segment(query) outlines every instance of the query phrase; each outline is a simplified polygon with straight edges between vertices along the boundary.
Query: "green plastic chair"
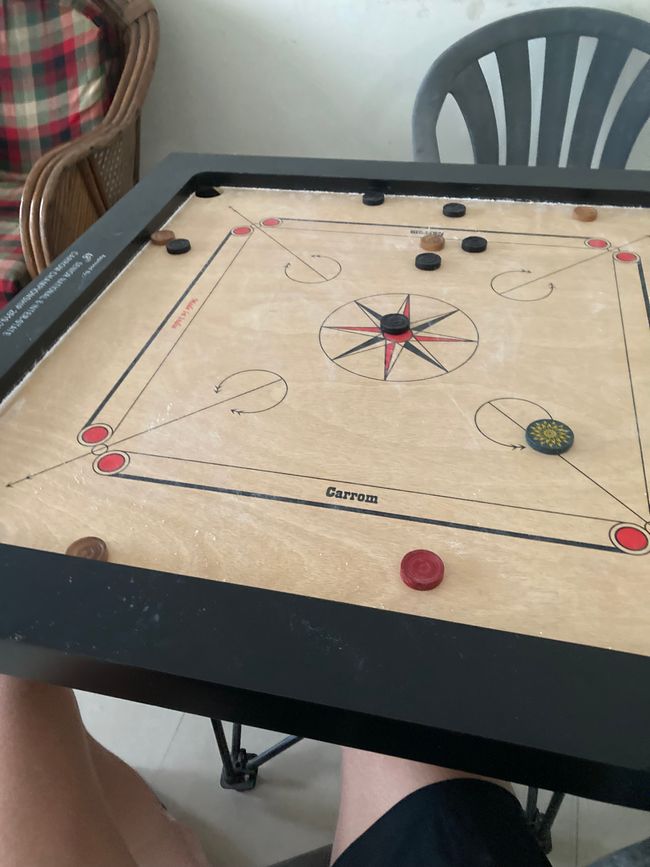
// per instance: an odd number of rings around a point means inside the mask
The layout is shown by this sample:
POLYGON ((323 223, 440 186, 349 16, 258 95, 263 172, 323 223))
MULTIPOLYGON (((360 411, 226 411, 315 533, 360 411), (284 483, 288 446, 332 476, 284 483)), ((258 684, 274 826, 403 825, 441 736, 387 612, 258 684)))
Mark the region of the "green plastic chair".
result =
MULTIPOLYGON (((613 93, 633 49, 650 55, 650 23, 621 13, 589 8, 567 7, 522 13, 490 24, 470 34, 447 49, 431 66, 418 91, 413 114, 413 144, 415 161, 440 162, 436 125, 448 94, 455 99, 466 122, 476 163, 499 164, 499 130, 491 95, 479 61, 490 55, 496 56, 505 109, 506 164, 528 165, 533 122, 529 44, 531 40, 546 38, 537 165, 558 167, 565 130, 580 37, 593 37, 598 40, 579 103, 568 154, 568 166, 592 167, 595 150, 613 93)), ((624 96, 606 138, 600 162, 601 168, 625 168, 631 152, 650 115, 650 61, 643 68, 624 96)))

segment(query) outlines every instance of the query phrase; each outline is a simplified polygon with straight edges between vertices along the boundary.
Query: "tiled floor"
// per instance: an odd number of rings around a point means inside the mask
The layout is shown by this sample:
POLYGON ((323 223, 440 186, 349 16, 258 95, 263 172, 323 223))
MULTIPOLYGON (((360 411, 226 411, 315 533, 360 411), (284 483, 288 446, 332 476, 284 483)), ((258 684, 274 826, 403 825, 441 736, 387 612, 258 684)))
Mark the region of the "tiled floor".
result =
MULTIPOLYGON (((264 867, 276 861, 331 842, 336 813, 338 786, 338 748, 310 741, 303 742, 264 767, 257 789, 243 795, 221 789, 218 780, 220 769, 216 747, 209 721, 185 714, 79 692, 80 705, 87 725, 96 738, 140 771, 174 815, 192 825, 199 834, 215 867, 264 867)), ((611 851, 650 836, 650 814, 567 797, 556 822, 551 860, 554 867, 585 867, 611 851)), ((245 728, 244 746, 253 753, 275 742, 277 735, 245 728)))

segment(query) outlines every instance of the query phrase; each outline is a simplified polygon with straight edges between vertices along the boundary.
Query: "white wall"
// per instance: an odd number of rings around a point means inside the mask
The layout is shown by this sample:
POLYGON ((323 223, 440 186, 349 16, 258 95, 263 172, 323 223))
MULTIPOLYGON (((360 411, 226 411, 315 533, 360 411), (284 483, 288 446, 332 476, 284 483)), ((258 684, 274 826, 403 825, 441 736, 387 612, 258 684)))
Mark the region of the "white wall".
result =
MULTIPOLYGON (((143 169, 147 169, 172 150, 211 152, 408 160, 411 154, 410 116, 417 88, 430 64, 446 47, 465 34, 493 20, 530 9, 565 5, 602 7, 650 19, 650 0, 564 0, 305 0, 154 0, 160 13, 162 36, 157 72, 143 117, 143 169)), ((468 150, 452 119, 447 120, 444 158, 462 161, 468 150)))

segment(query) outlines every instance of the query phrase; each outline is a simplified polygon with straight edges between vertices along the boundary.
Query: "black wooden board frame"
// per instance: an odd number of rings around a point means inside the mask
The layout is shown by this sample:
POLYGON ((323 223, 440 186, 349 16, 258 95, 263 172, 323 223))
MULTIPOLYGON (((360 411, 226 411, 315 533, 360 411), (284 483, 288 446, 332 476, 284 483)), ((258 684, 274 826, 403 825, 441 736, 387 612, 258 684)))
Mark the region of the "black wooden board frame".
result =
MULTIPOLYGON (((80 560, 49 552, 0 544, 0 671, 332 742, 408 757, 650 810, 650 657, 287 594, 120 565, 80 560)), ((389 193, 462 198, 494 198, 650 207, 650 172, 383 163, 281 158, 172 154, 0 313, 0 401, 10 392, 134 256, 155 231, 200 184, 355 192, 377 189, 389 193)))

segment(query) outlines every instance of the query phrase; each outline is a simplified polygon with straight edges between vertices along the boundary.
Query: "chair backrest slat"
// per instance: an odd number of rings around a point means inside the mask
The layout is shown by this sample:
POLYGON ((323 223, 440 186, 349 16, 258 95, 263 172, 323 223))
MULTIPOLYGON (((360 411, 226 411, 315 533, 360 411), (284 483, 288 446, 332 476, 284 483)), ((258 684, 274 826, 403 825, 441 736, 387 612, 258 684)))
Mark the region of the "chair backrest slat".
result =
POLYGON ((624 168, 639 135, 648 120, 650 97, 650 61, 648 61, 623 100, 615 118, 605 143, 600 165, 604 168, 624 168))
POLYGON ((547 166, 557 166, 559 162, 576 61, 579 42, 579 35, 571 33, 565 33, 546 38, 546 44, 537 164, 547 166))
POLYGON ((506 163, 510 164, 527 165, 529 160, 532 113, 530 63, 528 45, 527 41, 516 41, 501 47, 495 51, 501 82, 505 109, 506 131, 506 163))
POLYGON ((594 53, 578 107, 573 134, 568 157, 568 166, 590 166, 609 102, 603 95, 612 94, 630 54, 630 45, 601 38, 594 53))
POLYGON ((451 93, 457 102, 468 128, 476 162, 498 163, 499 153, 498 131, 495 113, 489 89, 478 61, 467 66, 458 76, 451 87, 451 93))

